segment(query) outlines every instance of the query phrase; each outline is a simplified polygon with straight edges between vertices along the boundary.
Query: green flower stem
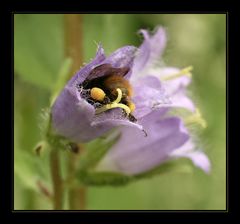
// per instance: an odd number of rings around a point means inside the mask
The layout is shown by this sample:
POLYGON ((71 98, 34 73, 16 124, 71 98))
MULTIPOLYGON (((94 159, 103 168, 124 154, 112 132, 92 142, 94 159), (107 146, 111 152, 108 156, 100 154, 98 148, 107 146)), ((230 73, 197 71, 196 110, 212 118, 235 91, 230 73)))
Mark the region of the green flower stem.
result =
POLYGON ((75 188, 70 191, 69 192, 69 208, 72 210, 85 210, 86 208, 86 188, 84 187, 77 187, 75 188), (76 197, 79 196, 81 197, 76 197))
POLYGON ((56 210, 62 210, 63 208, 63 183, 61 175, 60 167, 59 154, 59 150, 56 150, 52 149, 50 153, 50 166, 52 179, 53 185, 53 209, 56 210))
MULTIPOLYGON (((76 14, 65 14, 64 17, 64 23, 65 45, 65 55, 68 59, 69 56, 72 60, 71 75, 73 75, 79 69, 83 62, 82 35, 82 15, 76 14)), ((71 210, 81 210, 85 209, 86 193, 86 188, 78 186, 73 186, 75 187, 70 188, 68 194, 69 201, 69 205, 71 210)), ((74 181, 76 174, 77 166, 81 152, 79 153, 72 153, 69 157, 69 163, 68 176, 74 181)))
POLYGON ((69 155, 68 172, 68 181, 71 183, 73 183, 72 187, 71 185, 70 187, 68 195, 69 199, 69 208, 72 210, 85 210, 86 198, 86 188, 82 186, 74 185, 75 181, 77 169, 77 166, 79 162, 79 158, 83 149, 80 145, 78 150, 82 150, 76 154, 72 153, 69 155))
POLYGON ((64 28, 65 30, 64 35, 65 42, 64 40, 65 46, 65 57, 67 58, 71 58, 72 60, 72 71, 69 78, 79 69, 83 62, 83 53, 82 41, 83 43, 82 36, 82 15, 78 14, 65 14, 64 17, 64 28))

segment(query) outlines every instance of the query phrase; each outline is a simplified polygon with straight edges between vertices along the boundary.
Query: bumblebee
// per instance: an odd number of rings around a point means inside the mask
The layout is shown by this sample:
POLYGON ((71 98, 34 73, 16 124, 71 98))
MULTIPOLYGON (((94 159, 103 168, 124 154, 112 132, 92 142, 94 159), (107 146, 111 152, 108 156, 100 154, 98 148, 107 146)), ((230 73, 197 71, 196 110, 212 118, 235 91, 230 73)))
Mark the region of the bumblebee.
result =
POLYGON ((130 121, 135 122, 138 120, 131 114, 135 109, 135 104, 130 100, 133 94, 133 90, 128 80, 124 78, 129 71, 128 67, 117 68, 113 68, 110 64, 103 64, 98 66, 92 70, 88 77, 80 86, 84 89, 90 89, 90 102, 94 101, 99 103, 102 105, 113 105, 117 101, 118 105, 123 108, 128 117, 130 121))

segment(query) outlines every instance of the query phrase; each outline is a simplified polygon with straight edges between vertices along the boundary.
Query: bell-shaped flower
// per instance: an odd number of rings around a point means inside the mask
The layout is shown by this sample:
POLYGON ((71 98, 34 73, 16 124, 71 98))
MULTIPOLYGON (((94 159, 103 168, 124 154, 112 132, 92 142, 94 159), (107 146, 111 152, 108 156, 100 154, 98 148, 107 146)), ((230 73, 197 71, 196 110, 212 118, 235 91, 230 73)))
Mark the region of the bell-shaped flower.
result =
POLYGON ((117 127, 121 134, 120 138, 104 157, 97 168, 98 170, 117 171, 126 174, 137 174, 151 169, 168 160, 183 157, 191 159, 195 165, 208 172, 210 168, 210 163, 206 155, 200 151, 196 151, 192 138, 185 126, 184 120, 180 117, 170 115, 171 109, 184 108, 194 113, 197 111, 194 104, 187 94, 186 89, 191 81, 191 67, 181 69, 165 66, 161 58, 166 45, 166 37, 165 30, 160 26, 152 36, 145 30, 141 30, 144 40, 140 47, 126 46, 117 50, 108 57, 104 55, 103 48, 99 46, 96 56, 92 61, 81 69, 67 84, 52 106, 52 127, 55 133, 76 142, 85 142, 90 141, 102 135, 113 128, 117 127))
POLYGON ((96 56, 92 61, 81 69, 77 73, 67 84, 56 100, 52 107, 51 116, 52 114, 52 128, 55 133, 61 136, 63 136, 75 142, 87 142, 100 136, 112 128, 122 125, 129 126, 133 126, 139 129, 143 129, 141 125, 137 123, 131 122, 127 116, 124 116, 121 106, 123 105, 115 103, 118 106, 114 108, 114 104, 112 104, 112 108, 100 113, 99 107, 103 104, 91 97, 91 90, 89 86, 98 87, 102 85, 102 80, 98 80, 101 77, 107 77, 112 73, 121 76, 130 76, 132 66, 135 55, 137 49, 132 46, 126 46, 117 50, 108 57, 105 56, 103 48, 99 46, 96 56))

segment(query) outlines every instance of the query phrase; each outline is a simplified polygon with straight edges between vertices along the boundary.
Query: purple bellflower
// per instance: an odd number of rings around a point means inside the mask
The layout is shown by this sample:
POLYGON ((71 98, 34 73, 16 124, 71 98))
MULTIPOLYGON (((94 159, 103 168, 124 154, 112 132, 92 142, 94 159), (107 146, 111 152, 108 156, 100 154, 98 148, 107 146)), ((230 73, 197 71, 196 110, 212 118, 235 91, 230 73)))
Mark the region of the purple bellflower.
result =
POLYGON ((99 46, 95 58, 88 64, 82 68, 77 73, 67 84, 52 106, 52 127, 56 134, 63 136, 75 142, 88 142, 102 135, 113 128, 117 127, 121 134, 120 138, 107 153, 98 165, 97 170, 106 171, 115 171, 130 175, 138 174, 151 169, 166 161, 182 157, 191 159, 194 164, 206 172, 210 172, 210 163, 206 155, 201 150, 196 150, 192 137, 185 126, 192 121, 197 120, 205 127, 205 124, 191 99, 187 96, 186 89, 191 81, 191 67, 181 69, 164 66, 160 59, 166 45, 167 38, 163 28, 159 27, 152 36, 146 29, 140 31, 144 38, 142 45, 138 48, 131 46, 122 47, 106 58, 103 48, 99 46), (179 108, 183 108, 194 114, 185 120, 177 116, 170 115, 171 110, 179 108), (112 74, 116 74, 114 78, 109 81, 112 74))

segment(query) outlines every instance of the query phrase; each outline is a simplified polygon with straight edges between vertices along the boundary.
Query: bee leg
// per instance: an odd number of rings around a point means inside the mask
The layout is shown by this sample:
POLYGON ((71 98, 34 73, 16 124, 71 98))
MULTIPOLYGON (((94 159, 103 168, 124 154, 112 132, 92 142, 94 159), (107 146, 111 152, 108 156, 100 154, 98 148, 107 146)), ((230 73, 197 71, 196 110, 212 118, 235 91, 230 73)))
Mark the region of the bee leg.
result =
MULTIPOLYGON (((128 117, 130 121, 135 123, 136 121, 137 123, 137 119, 130 113, 128 116, 128 117)), ((143 129, 142 130, 144 134, 144 137, 147 137, 148 136, 147 132, 143 129)), ((127 116, 126 112, 124 111, 122 111, 126 114, 124 115, 127 116)))
POLYGON ((127 115, 127 113, 123 110, 122 112, 125 118, 126 116, 129 120, 130 121, 135 123, 137 120, 132 114, 127 115))
POLYGON ((128 116, 130 121, 132 122, 136 122, 137 120, 132 114, 128 114, 130 115, 128 116))

